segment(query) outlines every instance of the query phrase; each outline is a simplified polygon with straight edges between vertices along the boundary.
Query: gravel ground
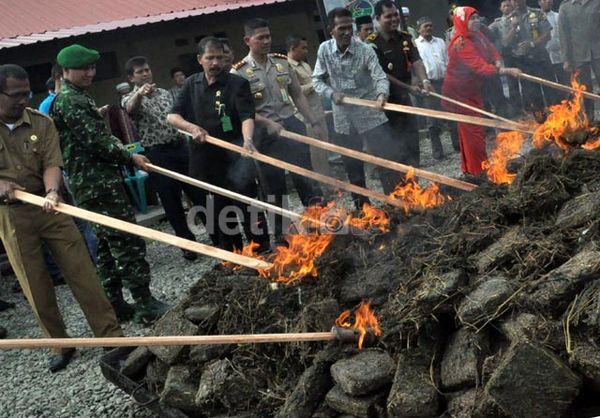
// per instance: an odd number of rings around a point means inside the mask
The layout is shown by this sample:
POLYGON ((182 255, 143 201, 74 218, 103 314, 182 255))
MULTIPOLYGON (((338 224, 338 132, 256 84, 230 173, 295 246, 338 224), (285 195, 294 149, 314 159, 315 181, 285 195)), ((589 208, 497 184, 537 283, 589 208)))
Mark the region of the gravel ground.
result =
MULTIPOLYGON (((120 417, 154 417, 153 413, 138 405, 127 395, 105 380, 97 363, 103 353, 102 349, 79 349, 71 364, 63 371, 52 375, 47 369, 48 352, 44 350, 22 350, 0 351, 0 417, 83 417, 105 418, 120 417)), ((179 249, 151 241, 148 245, 148 259, 152 270, 152 290, 158 298, 175 306, 194 282, 215 264, 213 260, 203 257, 194 262, 184 260, 179 249)), ((17 304, 15 308, 0 313, 0 324, 8 329, 9 338, 36 338, 42 335, 21 292, 14 289, 18 287, 14 276, 4 276, 0 282, 0 298, 17 304)), ((92 336, 79 307, 66 285, 55 288, 70 335, 74 337, 92 336)), ((455 177, 460 174, 458 154, 453 151, 449 136, 445 133, 443 140, 447 158, 441 162, 434 162, 431 157, 430 140, 422 140, 422 168, 455 177)), ((127 323, 123 329, 128 336, 144 335, 148 329, 127 323)), ((369 188, 380 189, 372 174, 369 178, 369 188)), ((209 243, 205 232, 197 230, 200 242, 209 243)), ((172 233, 167 223, 161 223, 157 228, 172 233)), ((292 210, 300 205, 294 197, 291 203, 292 210)), ((338 167, 336 173, 342 170, 338 167)))

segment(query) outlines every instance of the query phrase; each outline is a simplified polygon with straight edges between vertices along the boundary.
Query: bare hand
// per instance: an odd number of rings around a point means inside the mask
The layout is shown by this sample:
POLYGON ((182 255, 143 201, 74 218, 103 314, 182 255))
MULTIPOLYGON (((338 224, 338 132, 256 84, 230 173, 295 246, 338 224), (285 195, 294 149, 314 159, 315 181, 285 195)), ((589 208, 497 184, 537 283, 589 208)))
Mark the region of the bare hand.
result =
MULTIPOLYGON (((243 148, 247 151, 251 153, 258 152, 252 140, 250 139, 248 140, 244 140, 243 144, 243 148)), ((244 157, 248 157, 249 156, 245 154, 241 155, 244 157)))
POLYGON ((522 74, 522 71, 518 68, 508 68, 504 67, 499 69, 499 74, 502 75, 508 75, 517 78, 522 74))
POLYGON ((414 95, 417 96, 422 96, 426 95, 426 93, 422 87, 418 85, 410 85, 409 92, 414 95))
POLYGON ((518 44, 518 49, 522 49, 527 50, 531 49, 531 46, 529 41, 523 41, 518 44))
POLYGON ((59 194, 55 191, 52 191, 46 195, 46 199, 44 203, 43 210, 48 213, 57 213, 54 209, 62 200, 59 194))
POLYGON ((25 190, 25 188, 13 182, 1 180, 0 183, 0 196, 5 202, 9 202, 17 200, 14 194, 14 190, 25 190))
POLYGON ((132 157, 132 161, 135 166, 142 170, 147 172, 150 171, 146 164, 151 163, 149 159, 146 157, 142 155, 138 154, 133 154, 132 157))
POLYGON ((345 96, 344 94, 339 92, 336 92, 332 94, 331 99, 336 105, 340 105, 343 104, 343 100, 345 96))
POLYGON ((97 110, 101 117, 104 117, 108 111, 109 109, 109 105, 105 105, 101 107, 97 109, 97 110))
POLYGON ((151 93, 155 90, 156 84, 152 84, 146 83, 145 84, 141 86, 138 90, 138 94, 142 95, 140 96, 145 96, 151 93))
POLYGON ((279 136, 281 132, 284 128, 281 124, 277 123, 278 122, 269 121, 266 126, 267 130, 267 134, 270 136, 279 136))
POLYGON ((387 100, 384 95, 380 94, 381 95, 378 95, 376 100, 377 108, 381 110, 383 110, 387 100))
POLYGON ((206 142, 206 138, 208 134, 208 132, 204 129, 198 126, 195 126, 189 131, 192 136, 192 139, 196 142, 201 144, 206 142))
POLYGON ((427 95, 432 92, 435 92, 435 90, 430 80, 423 80, 422 85, 424 93, 427 95))

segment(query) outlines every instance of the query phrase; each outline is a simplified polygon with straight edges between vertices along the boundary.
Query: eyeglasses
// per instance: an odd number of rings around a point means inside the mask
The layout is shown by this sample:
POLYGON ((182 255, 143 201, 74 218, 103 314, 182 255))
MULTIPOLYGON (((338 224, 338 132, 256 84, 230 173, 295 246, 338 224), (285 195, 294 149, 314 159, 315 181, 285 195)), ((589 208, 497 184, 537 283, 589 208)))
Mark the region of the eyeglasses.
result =
POLYGON ((2 94, 14 100, 25 99, 32 99, 34 93, 30 90, 21 92, 9 93, 0 90, 0 94, 2 94))

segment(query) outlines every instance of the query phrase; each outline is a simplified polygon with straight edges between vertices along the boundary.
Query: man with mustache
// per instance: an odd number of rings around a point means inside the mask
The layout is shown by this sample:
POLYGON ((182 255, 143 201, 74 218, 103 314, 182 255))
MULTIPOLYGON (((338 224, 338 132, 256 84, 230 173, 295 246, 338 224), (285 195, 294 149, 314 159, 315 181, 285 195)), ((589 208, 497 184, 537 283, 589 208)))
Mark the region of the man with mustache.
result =
MULTIPOLYGON (((169 112, 167 119, 172 125, 193 135, 193 140, 190 144, 190 176, 253 198, 257 194, 254 169, 249 160, 241 157, 237 154, 206 142, 206 136, 210 135, 241 146, 249 150, 255 150, 253 141, 255 109, 248 82, 243 78, 225 71, 227 61, 223 42, 215 37, 206 37, 199 41, 197 59, 203 70, 189 77, 184 84, 182 91, 169 112)), ((270 249, 270 245, 266 219, 263 213, 249 206, 219 195, 214 195, 214 212, 206 215, 216 225, 221 247, 227 250, 241 249, 243 245, 238 219, 242 221, 244 231, 248 242, 252 241, 259 244, 258 251, 263 252, 270 249)))
MULTIPOLYGON (((147 158, 141 155, 133 155, 126 150, 120 140, 111 134, 97 108, 95 101, 87 91, 91 85, 96 73, 96 63, 100 56, 98 52, 77 44, 61 49, 57 56, 57 62, 63 69, 63 83, 51 109, 51 114, 59 132, 65 167, 77 205, 81 208, 132 223, 136 222, 134 211, 124 189, 121 166, 136 166, 146 171, 147 158)), ((140 323, 152 322, 168 310, 168 306, 154 298, 150 291, 150 267, 145 259, 146 247, 143 239, 108 227, 91 224, 98 239, 98 274, 119 319, 126 320, 131 318, 140 323), (128 289, 136 303, 134 308, 125 302, 122 291, 123 286, 128 289)))
MULTIPOLYGON (((15 64, 0 65, 0 236, 11 265, 36 319, 45 336, 52 338, 67 338, 68 334, 58 305, 51 278, 43 258, 42 244, 47 245, 84 313, 96 337, 119 337, 123 335, 114 312, 100 284, 83 239, 72 218, 64 214, 54 212, 53 208, 61 201, 61 168, 63 164, 57 131, 51 119, 27 106, 32 94, 28 77, 24 69, 15 64), (21 202, 14 197, 16 189, 47 198, 43 208, 21 202)), ((55 372, 67 366, 75 352, 74 348, 55 349, 49 365, 50 372, 55 372)))

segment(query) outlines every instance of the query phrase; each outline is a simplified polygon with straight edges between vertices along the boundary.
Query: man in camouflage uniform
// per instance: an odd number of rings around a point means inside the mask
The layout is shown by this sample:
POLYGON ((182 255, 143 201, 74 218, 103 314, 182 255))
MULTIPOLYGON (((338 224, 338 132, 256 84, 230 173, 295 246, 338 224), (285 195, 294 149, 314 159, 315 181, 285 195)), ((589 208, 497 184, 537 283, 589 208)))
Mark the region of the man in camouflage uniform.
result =
MULTIPOLYGON (((120 165, 135 165, 144 170, 148 161, 144 156, 130 154, 116 137, 111 135, 98 111, 94 100, 86 90, 91 84, 95 75, 95 62, 100 58, 97 51, 75 44, 60 50, 56 60, 63 68, 63 84, 51 111, 60 135, 66 171, 78 206, 87 210, 135 223, 135 216, 124 189, 120 165)), ((167 306, 153 297, 150 292, 150 268, 145 259, 146 250, 144 241, 138 237, 100 225, 94 225, 94 230, 99 240, 98 249, 98 274, 120 320, 125 320, 134 315, 134 309, 123 300, 122 286, 129 289, 135 302, 135 322, 149 322, 166 312, 167 306)))

